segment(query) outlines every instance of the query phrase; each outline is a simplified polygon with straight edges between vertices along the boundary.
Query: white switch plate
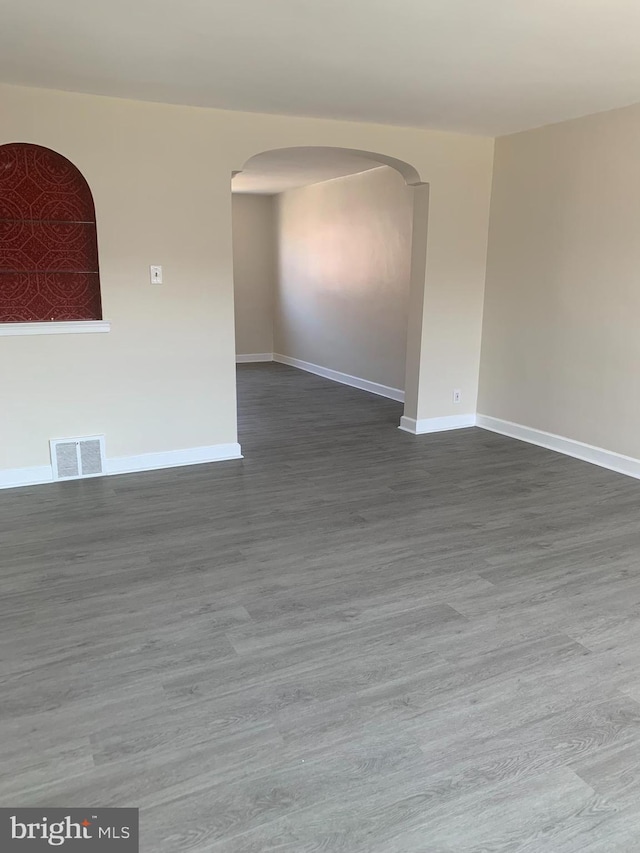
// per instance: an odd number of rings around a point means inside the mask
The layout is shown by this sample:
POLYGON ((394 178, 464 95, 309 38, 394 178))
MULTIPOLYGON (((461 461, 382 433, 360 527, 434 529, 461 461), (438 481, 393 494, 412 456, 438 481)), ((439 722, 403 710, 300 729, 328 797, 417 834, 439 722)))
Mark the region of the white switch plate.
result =
POLYGON ((156 265, 150 265, 150 279, 152 284, 162 284, 162 266, 156 265))
POLYGON ((453 394, 453 402, 454 404, 458 404, 461 402, 462 394, 460 389, 454 389, 453 394))

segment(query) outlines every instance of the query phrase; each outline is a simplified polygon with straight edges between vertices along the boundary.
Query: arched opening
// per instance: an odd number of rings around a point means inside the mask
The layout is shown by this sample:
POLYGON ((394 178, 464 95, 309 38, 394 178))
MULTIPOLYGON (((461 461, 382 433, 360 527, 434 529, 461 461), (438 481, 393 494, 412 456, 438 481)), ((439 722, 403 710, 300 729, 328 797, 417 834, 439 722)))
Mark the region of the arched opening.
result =
POLYGON ((95 212, 91 191, 81 172, 62 155, 42 146, 24 143, 12 143, 0 146, 0 323, 94 320, 102 319, 95 212))
POLYGON ((360 150, 329 147, 300 147, 265 151, 250 158, 232 178, 237 357, 239 363, 274 360, 391 399, 395 405, 382 410, 384 419, 416 418, 418 397, 426 257, 428 187, 410 164, 388 156, 360 150), (270 279, 259 269, 261 256, 264 269, 269 265, 269 244, 272 251, 270 284, 254 287, 256 278, 270 279), (266 329, 270 311, 274 319, 271 340, 266 329), (263 239, 252 239, 260 228, 263 239), (274 300, 269 306, 269 286, 274 300))

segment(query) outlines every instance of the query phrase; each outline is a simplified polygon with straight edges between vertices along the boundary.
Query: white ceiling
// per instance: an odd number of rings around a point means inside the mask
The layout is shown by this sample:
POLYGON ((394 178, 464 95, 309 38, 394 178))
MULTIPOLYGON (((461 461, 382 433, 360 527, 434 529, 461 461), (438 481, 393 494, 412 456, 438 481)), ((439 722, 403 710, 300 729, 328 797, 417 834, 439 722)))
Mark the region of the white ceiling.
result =
POLYGON ((283 191, 361 172, 380 167, 380 163, 354 154, 346 150, 334 148, 315 148, 301 147, 296 148, 273 150, 252 157, 241 172, 234 176, 232 182, 232 192, 237 193, 275 194, 283 191))
POLYGON ((135 98, 251 111, 339 118, 498 135, 640 101, 640 0, 179 0, 0 0, 0 81, 135 98))

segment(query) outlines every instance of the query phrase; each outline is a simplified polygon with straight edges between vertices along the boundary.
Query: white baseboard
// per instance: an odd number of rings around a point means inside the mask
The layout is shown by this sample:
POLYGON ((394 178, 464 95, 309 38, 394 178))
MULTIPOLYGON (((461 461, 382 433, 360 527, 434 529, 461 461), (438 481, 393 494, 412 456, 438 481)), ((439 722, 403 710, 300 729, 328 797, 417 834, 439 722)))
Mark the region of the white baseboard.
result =
POLYGON ((53 473, 51 465, 44 465, 0 470, 0 489, 5 489, 33 485, 37 485, 53 481, 53 473))
POLYGON ((301 360, 280 354, 274 352, 273 361, 294 367, 336 382, 343 384, 400 402, 404 402, 404 391, 402 390, 367 380, 301 360))
POLYGON ((399 429, 412 434, 418 435, 451 430, 473 427, 476 423, 476 418, 475 414, 463 414, 461 415, 447 416, 416 420, 405 416, 401 417, 399 429))
MULTIPOLYGON (((154 453, 150 453, 127 457, 106 458, 106 475, 113 475, 208 463, 242 458, 241 447, 239 443, 233 443, 154 453)), ((52 465, 0 470, 0 489, 20 487, 54 482, 52 465)))
POLYGON ((111 475, 124 473, 137 472, 229 460, 242 458, 241 447, 239 443, 231 443, 155 453, 148 453, 135 456, 125 457, 107 458, 107 474, 111 475))
POLYGON ((476 422, 478 427, 564 454, 634 478, 640 479, 640 459, 634 458, 568 438, 504 420, 484 415, 478 414, 476 422))
POLYGON ((274 360, 273 353, 253 353, 249 354, 236 354, 236 363, 270 362, 274 360))

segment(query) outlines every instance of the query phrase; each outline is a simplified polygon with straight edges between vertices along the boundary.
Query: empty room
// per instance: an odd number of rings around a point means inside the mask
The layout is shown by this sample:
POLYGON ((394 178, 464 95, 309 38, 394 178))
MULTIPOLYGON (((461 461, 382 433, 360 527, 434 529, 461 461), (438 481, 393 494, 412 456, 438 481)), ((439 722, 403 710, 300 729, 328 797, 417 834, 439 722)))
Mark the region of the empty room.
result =
POLYGON ((640 5, 627 0, 603 3, 443 0, 265 2, 4 0, 0 19, 0 851, 101 848, 128 853, 636 853, 640 844, 640 334, 640 5))
MULTIPOLYGON (((361 425, 364 417, 399 424, 404 393, 411 268, 413 192, 399 171, 383 163, 347 150, 326 147, 285 149, 254 156, 232 180, 232 210, 236 355, 238 370, 239 438, 246 452, 251 442, 253 417, 264 418, 269 397, 283 417, 285 403, 293 407, 294 417, 284 420, 278 433, 298 435, 326 422, 329 413, 347 429, 361 425), (356 397, 326 382, 310 381, 302 371, 370 392, 356 397), (385 407, 370 394, 396 401, 385 407), (354 401, 361 407, 357 414, 349 410, 354 401)), ((357 444, 362 439, 353 432, 352 438, 357 444)), ((259 430, 263 436, 274 432, 259 430)))

